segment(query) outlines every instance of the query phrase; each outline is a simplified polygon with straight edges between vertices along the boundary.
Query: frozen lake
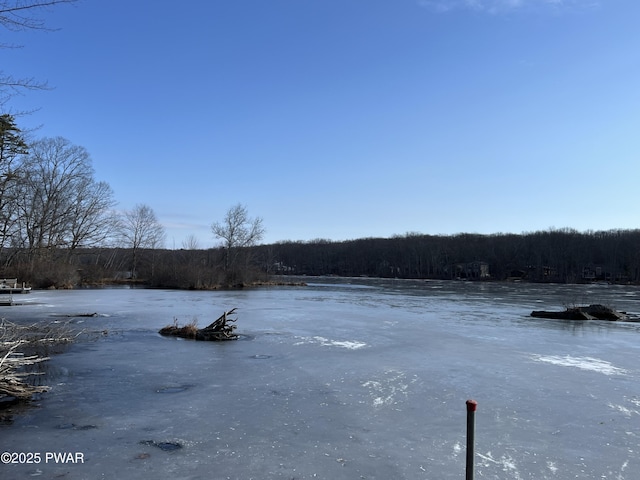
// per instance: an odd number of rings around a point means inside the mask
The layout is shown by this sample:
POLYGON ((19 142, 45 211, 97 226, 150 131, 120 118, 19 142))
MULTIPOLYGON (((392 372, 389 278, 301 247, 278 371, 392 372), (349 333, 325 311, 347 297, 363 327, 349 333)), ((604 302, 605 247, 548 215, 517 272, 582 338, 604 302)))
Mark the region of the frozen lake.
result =
POLYGON ((62 320, 61 316, 97 312, 97 317, 73 319, 75 325, 93 333, 49 361, 49 391, 11 425, 0 426, 0 451, 41 453, 41 463, 0 465, 0 478, 151 479, 464 479, 465 471, 466 399, 477 399, 475 477, 485 479, 592 479, 633 480, 640 471, 640 323, 599 322, 570 322, 530 318, 531 310, 560 310, 567 304, 604 303, 637 314, 640 310, 639 287, 506 284, 455 282, 309 278, 307 287, 277 287, 237 291, 194 292, 130 289, 39 291, 14 298, 24 305, 0 308, 0 316, 15 322, 62 320), (197 342, 162 337, 156 332, 176 319, 183 324, 197 318, 202 328, 233 307, 238 307, 237 331, 243 339, 224 343, 197 342), (83 464, 45 462, 45 452, 80 453, 83 464))

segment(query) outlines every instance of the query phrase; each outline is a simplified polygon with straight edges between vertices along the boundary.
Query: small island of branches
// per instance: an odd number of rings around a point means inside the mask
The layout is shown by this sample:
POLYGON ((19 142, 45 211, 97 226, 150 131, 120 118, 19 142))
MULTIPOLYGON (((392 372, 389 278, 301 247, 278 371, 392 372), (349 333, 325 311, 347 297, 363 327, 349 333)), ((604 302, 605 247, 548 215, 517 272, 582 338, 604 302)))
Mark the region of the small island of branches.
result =
POLYGON ((174 319, 174 324, 163 328, 158 332, 164 336, 172 336, 189 339, 205 341, 220 341, 235 340, 239 337, 234 331, 237 325, 229 325, 238 319, 230 317, 235 314, 236 308, 233 308, 231 311, 225 312, 217 319, 212 323, 206 327, 201 329, 197 328, 197 321, 195 320, 188 324, 183 326, 178 325, 177 319, 174 319))

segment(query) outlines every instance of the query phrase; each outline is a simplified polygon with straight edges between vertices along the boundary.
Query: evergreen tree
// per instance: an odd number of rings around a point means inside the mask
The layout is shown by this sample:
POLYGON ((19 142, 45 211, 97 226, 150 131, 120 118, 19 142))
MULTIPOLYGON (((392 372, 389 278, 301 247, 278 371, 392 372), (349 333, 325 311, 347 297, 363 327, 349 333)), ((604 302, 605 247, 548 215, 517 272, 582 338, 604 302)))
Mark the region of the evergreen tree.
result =
POLYGON ((18 181, 18 177, 15 172, 20 158, 28 153, 28 148, 20 130, 16 125, 14 117, 8 114, 1 114, 0 119, 0 258, 2 258, 5 248, 10 245, 16 222, 14 203, 16 199, 16 189, 18 181))

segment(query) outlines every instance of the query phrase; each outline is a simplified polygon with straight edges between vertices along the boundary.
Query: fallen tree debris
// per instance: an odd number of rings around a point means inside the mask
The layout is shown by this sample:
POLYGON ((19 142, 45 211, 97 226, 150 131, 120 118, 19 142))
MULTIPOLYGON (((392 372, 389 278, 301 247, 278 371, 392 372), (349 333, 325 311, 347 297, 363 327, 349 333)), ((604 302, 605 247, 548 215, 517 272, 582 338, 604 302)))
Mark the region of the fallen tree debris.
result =
POLYGON ((30 373, 21 372, 17 371, 27 366, 33 365, 40 362, 48 359, 47 357, 27 356, 14 350, 20 345, 18 343, 10 348, 0 361, 0 400, 5 401, 14 399, 17 400, 29 400, 33 394, 46 392, 48 387, 42 386, 36 386, 29 384, 24 381, 25 377, 31 375, 30 373))
POLYGON ((15 401, 27 401, 35 394, 47 391, 48 387, 41 385, 35 385, 28 377, 41 374, 32 367, 48 359, 47 353, 54 344, 70 342, 72 338, 70 332, 66 327, 58 325, 19 325, 0 319, 0 405, 8 405, 15 401))
POLYGON ((629 316, 624 312, 620 312, 610 307, 599 304, 592 304, 588 306, 579 306, 566 308, 566 310, 557 312, 549 311, 534 311, 530 314, 532 317, 543 318, 571 320, 598 320, 621 321, 625 321, 629 320, 629 316))
POLYGON ((163 328, 158 332, 162 335, 167 336, 173 336, 190 339, 206 341, 219 341, 234 340, 239 337, 234 332, 236 325, 229 325, 238 319, 229 317, 235 314, 236 307, 226 313, 225 312, 216 320, 205 328, 198 329, 196 320, 182 327, 178 326, 177 319, 174 319, 174 324, 163 328))

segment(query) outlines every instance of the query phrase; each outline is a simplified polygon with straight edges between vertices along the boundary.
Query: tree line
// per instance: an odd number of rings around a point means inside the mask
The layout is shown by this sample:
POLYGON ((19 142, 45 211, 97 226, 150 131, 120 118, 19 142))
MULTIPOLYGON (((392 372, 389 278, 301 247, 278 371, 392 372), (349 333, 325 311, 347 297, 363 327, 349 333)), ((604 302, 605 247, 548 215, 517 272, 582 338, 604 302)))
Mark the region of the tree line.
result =
MULTIPOLYGON (((226 221, 216 224, 231 236, 217 248, 168 250, 163 248, 142 248, 138 253, 139 281, 155 287, 195 289, 206 289, 253 284, 273 280, 275 276, 364 276, 388 278, 464 280, 479 281, 516 281, 570 283, 602 282, 615 283, 640 283, 640 230, 578 231, 571 229, 552 229, 521 234, 501 233, 489 235, 472 234, 440 235, 409 234, 390 238, 368 238, 337 242, 328 240, 290 241, 259 245, 241 242, 251 230, 251 222, 241 221, 232 213, 247 213, 245 207, 237 206, 228 211, 227 220, 235 218, 232 229, 226 221)), ((80 249, 72 256, 73 264, 64 263, 65 254, 59 250, 58 276, 64 272, 77 283, 92 285, 130 280, 131 248, 105 247, 80 249)), ((261 220, 254 227, 260 230, 261 220)))
POLYGON ((246 207, 240 204, 231 207, 223 220, 212 224, 212 234, 222 242, 220 248, 209 251, 189 254, 164 250, 165 231, 151 207, 140 203, 130 210, 117 210, 113 191, 107 183, 95 179, 90 156, 86 150, 61 137, 26 140, 11 114, 2 114, 0 118, 0 277, 19 278, 37 287, 63 287, 86 283, 108 283, 114 280, 149 283, 160 286, 177 286, 191 288, 209 288, 246 282, 256 271, 251 262, 251 248, 263 238, 264 230, 261 218, 251 218, 246 207))
POLYGON ((388 238, 369 238, 339 242, 316 240, 308 242, 283 242, 258 248, 266 270, 274 274, 297 275, 373 276, 378 277, 425 279, 508 280, 573 283, 589 282, 640 283, 640 230, 579 231, 567 228, 517 234, 503 233, 488 235, 464 233, 453 235, 427 235, 414 233, 388 238))

